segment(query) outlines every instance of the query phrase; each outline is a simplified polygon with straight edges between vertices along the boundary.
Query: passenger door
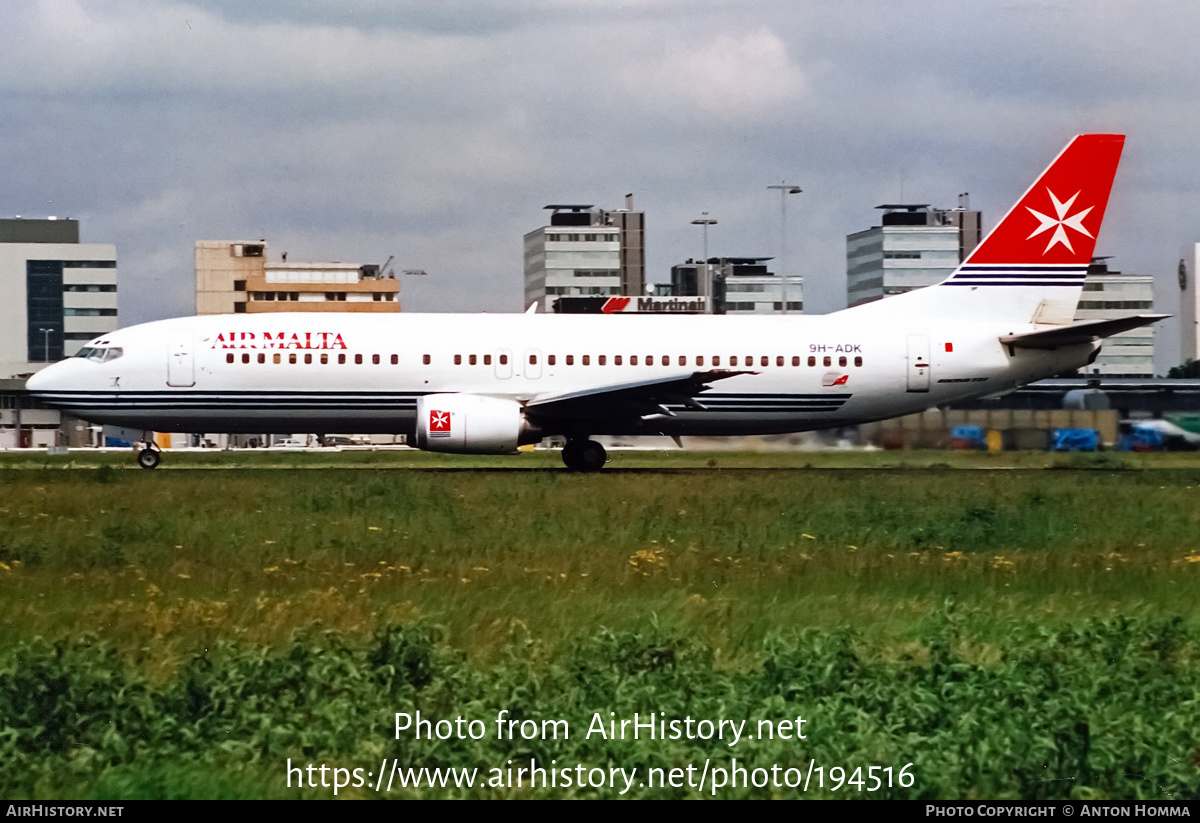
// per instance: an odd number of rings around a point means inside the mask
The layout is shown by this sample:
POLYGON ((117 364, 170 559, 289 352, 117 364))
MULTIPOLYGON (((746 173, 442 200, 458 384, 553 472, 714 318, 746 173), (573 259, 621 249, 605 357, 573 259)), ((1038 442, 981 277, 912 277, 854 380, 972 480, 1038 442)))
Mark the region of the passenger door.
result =
POLYGON ((931 373, 928 335, 908 335, 907 356, 907 392, 928 392, 930 388, 931 373))
POLYGON ((191 330, 173 331, 169 344, 168 371, 167 385, 175 387, 188 387, 195 386, 193 347, 193 336, 191 330))

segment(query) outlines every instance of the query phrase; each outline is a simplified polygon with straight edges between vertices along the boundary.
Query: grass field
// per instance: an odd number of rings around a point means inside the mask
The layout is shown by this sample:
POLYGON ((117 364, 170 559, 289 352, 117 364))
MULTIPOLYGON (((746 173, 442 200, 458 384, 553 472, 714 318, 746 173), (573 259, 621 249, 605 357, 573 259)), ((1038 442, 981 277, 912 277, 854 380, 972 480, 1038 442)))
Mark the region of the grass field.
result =
MULTIPOLYGON (((156 473, 127 468, 130 456, 0 456, 0 716, 26 718, 0 732, 4 759, 23 764, 0 784, 6 796, 299 796, 284 783, 286 759, 365 767, 385 756, 416 766, 498 765, 515 756, 669 768, 739 752, 791 766, 917 766, 915 784, 863 796, 1196 796, 1200 750, 1200 463, 1191 455, 887 453, 616 453, 609 470, 594 476, 563 472, 555 454, 459 459, 404 452, 171 454, 156 473), (582 733, 594 711, 754 718, 811 715, 812 741, 790 746, 711 743, 561 743, 394 740, 392 711, 486 717, 511 706, 534 718, 570 717, 582 733)), ((391 796, 528 796, 529 791, 494 787, 396 792, 391 796)), ((840 796, 829 790, 748 786, 718 796, 840 796)), ((534 796, 617 796, 618 790, 535 790, 534 796)), ((639 796, 695 796, 696 791, 666 788, 631 790, 639 796)))

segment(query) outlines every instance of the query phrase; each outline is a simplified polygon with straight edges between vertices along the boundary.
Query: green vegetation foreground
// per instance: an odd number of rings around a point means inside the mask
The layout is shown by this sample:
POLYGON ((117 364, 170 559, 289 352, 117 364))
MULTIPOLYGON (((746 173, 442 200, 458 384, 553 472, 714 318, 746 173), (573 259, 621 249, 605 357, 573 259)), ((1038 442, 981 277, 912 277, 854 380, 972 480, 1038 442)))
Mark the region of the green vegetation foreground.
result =
MULTIPOLYGON (((556 471, 263 470, 141 473, 103 468, 0 471, 0 759, 11 765, 0 784, 5 796, 332 796, 330 788, 287 788, 286 761, 378 770, 381 758, 415 767, 508 768, 506 760, 663 770, 738 759, 749 767, 823 768, 823 787, 730 785, 716 796, 1095 797, 1197 797, 1200 750, 1199 470, 958 471, 920 470, 643 471, 582 476, 556 471), (644 715, 757 721, 807 717, 805 740, 613 740, 583 735, 596 712, 615 719, 644 715), (419 711, 427 718, 568 720, 569 741, 481 739, 421 740, 395 735, 393 714, 419 711), (912 785, 867 791, 869 766, 899 769, 911 762, 912 785), (836 793, 828 769, 845 768, 836 793)), ((522 788, 482 783, 471 789, 394 790, 390 796, 618 796, 619 788, 522 788)), ((696 787, 634 786, 624 796, 697 796, 696 787)))

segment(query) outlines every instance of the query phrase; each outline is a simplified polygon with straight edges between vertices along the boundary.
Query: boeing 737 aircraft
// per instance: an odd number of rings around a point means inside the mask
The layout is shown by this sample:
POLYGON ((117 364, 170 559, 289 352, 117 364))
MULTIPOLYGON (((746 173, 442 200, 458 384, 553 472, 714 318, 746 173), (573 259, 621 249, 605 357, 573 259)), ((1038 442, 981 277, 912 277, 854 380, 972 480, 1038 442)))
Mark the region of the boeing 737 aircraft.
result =
MULTIPOLYGON (((69 358, 30 377, 27 388, 44 403, 93 422, 151 431, 274 433, 311 432, 402 433, 418 448, 439 452, 505 454, 550 435, 565 436, 564 463, 576 471, 597 471, 607 458, 595 435, 737 435, 797 432, 874 421, 1012 388, 1092 363, 1104 337, 1154 322, 1164 314, 1072 323, 1122 150, 1123 135, 1078 135, 956 271, 940 284, 824 316, 418 315, 298 313, 189 317, 142 324, 101 336, 69 358)), ((137 457, 145 468, 157 467, 160 453, 148 441, 137 457)))

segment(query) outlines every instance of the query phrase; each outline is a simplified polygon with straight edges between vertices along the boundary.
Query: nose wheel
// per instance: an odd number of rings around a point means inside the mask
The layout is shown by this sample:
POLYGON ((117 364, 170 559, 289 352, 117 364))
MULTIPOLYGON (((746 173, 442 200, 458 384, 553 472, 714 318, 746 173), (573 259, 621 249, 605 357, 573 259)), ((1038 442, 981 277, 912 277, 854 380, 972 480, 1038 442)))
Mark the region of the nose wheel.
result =
POLYGON ((137 463, 144 469, 151 470, 157 468, 160 462, 160 452, 156 449, 149 446, 143 446, 137 453, 137 463))
POLYGON ((569 440, 562 450, 562 460, 569 470, 580 472, 596 472, 602 469, 607 461, 607 454, 605 449, 597 442, 590 440, 569 440))

